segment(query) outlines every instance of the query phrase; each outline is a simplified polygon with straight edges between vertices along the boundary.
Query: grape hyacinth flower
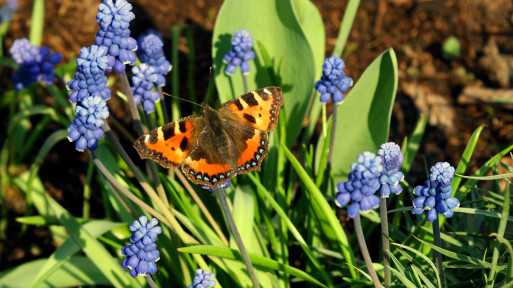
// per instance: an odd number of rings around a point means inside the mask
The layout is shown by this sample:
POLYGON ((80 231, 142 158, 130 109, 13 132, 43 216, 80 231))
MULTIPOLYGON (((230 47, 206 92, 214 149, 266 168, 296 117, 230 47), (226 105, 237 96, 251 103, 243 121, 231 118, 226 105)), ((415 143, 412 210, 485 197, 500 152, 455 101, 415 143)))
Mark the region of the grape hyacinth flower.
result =
POLYGON ((235 73, 237 66, 241 66, 241 72, 245 75, 249 74, 250 70, 249 61, 255 59, 255 54, 252 50, 253 42, 253 38, 247 30, 242 29, 241 31, 235 31, 231 40, 232 48, 224 57, 223 62, 229 65, 225 69, 225 73, 229 75, 229 76, 235 73))
POLYGON ((135 103, 138 105, 142 102, 143 110, 148 113, 155 111, 155 107, 154 103, 160 100, 159 93, 152 90, 156 81, 158 77, 153 67, 143 63, 139 66, 134 66, 132 69, 133 76, 132 79, 133 84, 132 91, 134 98, 135 103))
POLYGON ((160 259, 160 254, 155 243, 158 235, 162 233, 161 227, 157 225, 159 221, 155 218, 148 222, 148 218, 145 216, 141 216, 128 227, 130 231, 134 232, 130 238, 131 245, 124 246, 121 250, 122 255, 128 257, 122 261, 121 265, 124 270, 130 269, 129 274, 133 277, 148 275, 153 275, 156 273, 157 269, 155 262, 160 259))
POLYGON ((166 83, 165 75, 172 69, 172 65, 170 63, 165 57, 163 49, 163 43, 161 38, 155 34, 149 34, 141 38, 142 39, 138 42, 138 46, 137 54, 142 63, 146 64, 154 69, 158 80, 154 81, 156 85, 161 87, 165 85, 166 83))
POLYGON ((69 101, 72 103, 76 103, 89 96, 98 96, 107 101, 111 95, 110 89, 106 87, 107 81, 107 77, 104 75, 106 70, 112 62, 113 59, 107 56, 107 49, 101 46, 93 45, 90 47, 85 47, 81 49, 81 55, 76 59, 77 67, 77 71, 74 78, 67 83, 68 89, 73 90, 69 97, 69 101))
POLYGON ((18 7, 18 0, 6 0, 0 9, 0 23, 6 22, 12 20, 13 17, 18 7))
POLYGON ((359 215, 360 211, 368 211, 379 206, 379 199, 374 193, 379 189, 380 185, 379 179, 383 171, 383 166, 381 157, 375 155, 374 153, 366 151, 357 156, 357 163, 351 163, 351 171, 346 182, 339 182, 337 185, 338 192, 335 198, 335 202, 338 207, 342 207, 352 201, 352 204, 348 207, 347 212, 348 217, 354 218, 359 215))
POLYGON ((31 44, 27 38, 22 38, 14 41, 14 42, 9 51, 16 62, 20 67, 12 77, 16 89, 21 90, 31 85, 32 83, 42 81, 47 85, 53 84, 54 78, 54 66, 62 61, 62 55, 57 52, 51 53, 49 48, 45 46, 40 48, 37 46, 31 44))
POLYGON ((400 170, 404 160, 404 156, 400 149, 400 146, 392 142, 388 142, 381 145, 381 149, 378 150, 378 154, 382 160, 384 169, 380 178, 381 187, 380 190, 380 194, 381 198, 388 198, 391 192, 397 195, 402 192, 402 188, 399 182, 403 180, 404 176, 400 170))
POLYGON ((68 140, 76 142, 76 149, 81 152, 85 149, 88 148, 93 150, 97 148, 98 144, 98 140, 102 138, 104 134, 102 127, 104 121, 109 115, 108 107, 106 105, 106 101, 98 96, 90 96, 80 101, 79 101, 75 109, 77 116, 72 122, 68 129, 68 140))
POLYGON ((186 287, 187 288, 211 288, 215 287, 216 283, 215 279, 215 275, 207 270, 197 269, 195 275, 194 279, 192 284, 186 287))
POLYGON ((452 196, 452 189, 451 185, 455 170, 448 162, 437 162, 430 170, 430 179, 425 181, 424 185, 419 185, 415 187, 414 194, 418 196, 414 199, 412 210, 413 214, 422 214, 424 210, 428 210, 427 215, 427 220, 431 223, 437 219, 438 219, 438 213, 442 214, 445 218, 451 218, 454 214, 453 209, 459 207, 459 200, 452 196))
POLYGON ((320 101, 324 103, 328 102, 333 96, 333 102, 337 104, 341 103, 344 98, 343 92, 345 92, 352 84, 352 79, 346 76, 343 70, 345 67, 345 63, 340 57, 333 56, 326 58, 322 67, 323 69, 323 73, 320 80, 315 83, 315 88, 320 94, 320 101))
POLYGON ((116 0, 116 4, 111 0, 104 0, 99 6, 96 20, 100 25, 100 29, 96 35, 95 45, 104 46, 108 49, 108 55, 115 58, 113 65, 114 72, 121 73, 125 71, 125 64, 135 65, 136 57, 134 52, 137 48, 137 42, 130 35, 129 22, 135 18, 135 16, 132 11, 132 5, 125 0, 116 0))

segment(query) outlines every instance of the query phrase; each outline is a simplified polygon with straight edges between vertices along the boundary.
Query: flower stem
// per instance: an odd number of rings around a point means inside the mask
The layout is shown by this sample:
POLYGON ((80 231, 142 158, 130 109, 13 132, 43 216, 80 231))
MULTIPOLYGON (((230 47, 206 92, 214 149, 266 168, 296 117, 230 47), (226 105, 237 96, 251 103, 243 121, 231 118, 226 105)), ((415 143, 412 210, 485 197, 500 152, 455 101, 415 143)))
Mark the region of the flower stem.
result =
MULTIPOLYGON (((130 86, 129 82, 125 71, 119 74, 124 92, 127 98, 128 103, 130 110, 133 122, 136 127, 137 133, 139 137, 143 135, 144 131, 140 117, 130 86)), ((154 163, 150 161, 147 161, 148 165, 150 169, 151 177, 157 189, 159 196, 164 203, 169 207, 169 203, 161 182, 158 173, 158 171, 154 163)))
POLYGON ((157 90, 160 96, 160 100, 161 104, 163 117, 164 119, 164 123, 168 123, 169 121, 169 117, 167 111, 167 107, 165 97, 164 98, 162 87, 158 86, 157 85, 157 90))
POLYGON ((357 215, 354 219, 354 224, 358 241, 362 255, 366 264, 368 270, 373 283, 376 288, 382 287, 381 286, 381 285, 378 277, 372 264, 372 262, 365 240, 362 228, 361 222, 360 215, 357 215))
POLYGON ((247 79, 246 75, 243 73, 242 72, 242 76, 244 88, 245 93, 248 93, 249 92, 248 88, 247 79))
POLYGON ((154 128, 153 124, 151 120, 151 118, 149 114, 150 113, 145 113, 146 121, 147 119, 148 128, 151 130, 155 129, 154 128))
POLYGON ((151 288, 157 288, 157 286, 150 275, 145 275, 145 279, 146 279, 148 283, 151 288))
POLYGON ((238 246, 240 252, 247 269, 250 277, 252 281, 254 288, 258 288, 260 287, 254 270, 241 237, 236 225, 235 221, 228 205, 224 191, 224 188, 216 190, 223 210, 226 218, 228 222, 232 233, 238 246))
POLYGON ((224 235, 222 231, 215 221, 213 217, 210 213, 208 209, 203 202, 196 192, 182 173, 178 168, 174 169, 175 174, 180 180, 185 188, 199 207, 210 224, 214 230, 218 235, 226 246, 229 247, 229 241, 224 235))
POLYGON ((143 126, 140 117, 134 98, 131 90, 129 82, 127 77, 126 72, 124 72, 119 74, 124 93, 126 95, 128 104, 129 106, 132 119, 137 131, 137 134, 140 136, 144 134, 143 126))
MULTIPOLYGON (((435 250, 434 251, 435 255, 436 265, 440 279, 440 287, 444 288, 445 277, 444 279, 443 267, 443 263, 442 254, 435 250)), ((441 248, 441 241, 439 223, 439 219, 437 216, 437 218, 432 224, 433 230, 434 244, 439 247, 441 248)))
POLYGON ((90 204, 91 188, 91 184, 92 178, 94 171, 94 163, 91 161, 89 161, 86 176, 86 181, 83 192, 83 206, 82 217, 85 219, 89 219, 90 213, 90 204))
POLYGON ((380 198, 380 202, 379 207, 380 205, 381 227, 383 256, 384 274, 385 281, 384 284, 386 288, 391 287, 391 280, 390 261, 390 257, 387 251, 390 251, 389 236, 387 208, 387 203, 386 198, 380 198))

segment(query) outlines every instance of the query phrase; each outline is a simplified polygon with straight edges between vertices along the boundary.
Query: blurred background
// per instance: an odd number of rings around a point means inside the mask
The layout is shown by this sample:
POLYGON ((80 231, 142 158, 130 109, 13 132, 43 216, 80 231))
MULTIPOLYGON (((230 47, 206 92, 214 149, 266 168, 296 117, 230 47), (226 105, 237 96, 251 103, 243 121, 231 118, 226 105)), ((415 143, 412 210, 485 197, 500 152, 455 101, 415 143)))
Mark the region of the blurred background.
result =
MULTIPOLYGON (((397 54, 399 69, 399 88, 393 111, 390 140, 399 143, 412 133, 415 123, 421 115, 429 115, 428 124, 416 164, 408 176, 411 184, 419 184, 425 176, 422 156, 431 162, 446 161, 456 165, 470 136, 479 125, 486 125, 478 144, 470 168, 470 173, 500 150, 513 142, 513 74, 513 2, 509 0, 469 0, 463 1, 395 0, 367 1, 361 2, 343 57, 346 62, 346 74, 356 81, 369 64, 387 48, 393 48, 397 54)), ((196 97, 201 101, 206 93, 209 79, 209 68, 212 64, 212 32, 217 13, 222 3, 218 0, 180 0, 166 1, 130 0, 136 18, 131 23, 131 36, 135 38, 151 29, 157 30, 164 35, 166 56, 171 59, 171 41, 179 41, 179 66, 182 75, 188 74, 187 60, 191 55, 186 37, 182 34, 179 39, 172 39, 172 28, 178 25, 185 25, 191 29, 194 42, 194 72, 196 97)), ((42 45, 49 46, 51 51, 63 53, 64 62, 79 54, 80 48, 92 44, 98 28, 95 17, 99 0, 72 1, 53 0, 45 2, 45 25, 42 45)), ((80 209, 82 193, 89 155, 77 152, 73 144, 61 142, 48 155, 40 168, 39 175, 47 191, 68 210, 80 209)), ((48 256, 54 249, 50 235, 46 228, 30 226, 19 239, 20 225, 13 220, 25 214, 24 198, 11 186, 7 191, 9 228, 6 241, 0 241, 0 271, 39 257, 48 256)), ((322 16, 326 29, 326 56, 332 53, 347 1, 314 0, 322 16)), ((15 39, 28 37, 33 1, 19 0, 19 5, 4 40, 4 56, 15 39)), ((128 114, 128 107, 115 96, 109 102, 111 114, 109 121, 116 121, 129 129, 133 129, 128 114)), ((92 186, 91 217, 103 218, 102 199, 97 187, 92 186)), ((14 87, 9 78, 12 72, 8 66, 2 68, 0 94, 14 87)), ((0 143, 6 138, 8 113, 0 105, 0 143)), ((25 172, 31 163, 27 161, 9 173, 14 175, 25 172)), ((44 134, 52 133, 52 125, 48 125, 44 134)), ((187 95, 186 86, 181 84, 182 95, 187 95)), ((55 100, 49 95, 44 99, 50 104, 55 100)), ((182 103, 184 111, 190 110, 189 104, 182 103)), ((169 92, 171 87, 169 83, 163 90, 169 92)), ((135 155, 135 151, 127 145, 127 150, 135 155)))

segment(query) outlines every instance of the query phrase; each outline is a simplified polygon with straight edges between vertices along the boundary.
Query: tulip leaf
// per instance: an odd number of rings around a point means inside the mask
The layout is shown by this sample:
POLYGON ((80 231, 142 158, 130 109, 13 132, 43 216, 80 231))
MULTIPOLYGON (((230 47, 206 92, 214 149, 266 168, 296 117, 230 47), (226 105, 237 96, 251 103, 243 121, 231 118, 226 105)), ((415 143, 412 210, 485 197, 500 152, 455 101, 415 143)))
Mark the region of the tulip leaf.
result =
MULTIPOLYGON (((223 62, 223 57, 232 49, 231 41, 233 33, 242 29, 248 30, 253 38, 255 59, 249 62, 250 72, 247 76, 248 91, 273 85, 282 87, 285 105, 281 108, 286 111, 286 123, 302 123, 306 116, 314 90, 314 83, 320 76, 322 61, 321 52, 324 48, 324 36, 319 35, 319 30, 323 31, 320 15, 315 6, 303 1, 261 0, 240 1, 236 0, 226 0, 220 8, 215 25, 213 38, 214 76, 220 100, 224 102, 245 93, 240 68, 231 76, 227 76, 224 72, 226 66, 223 62), (261 43, 270 57, 272 67, 268 67, 260 50, 257 43, 261 43), (315 30, 317 35, 311 32, 315 30)), ((287 125, 287 141, 288 145, 292 144, 299 134, 303 125, 287 125)))
POLYGON ((398 80, 396 55, 393 50, 389 49, 376 58, 357 81, 338 109, 337 131, 335 136, 335 143, 333 153, 332 169, 335 182, 346 180, 350 169, 350 164, 356 161, 357 155, 365 151, 369 151, 377 154, 380 145, 387 142, 388 138, 391 115, 396 93, 398 80))

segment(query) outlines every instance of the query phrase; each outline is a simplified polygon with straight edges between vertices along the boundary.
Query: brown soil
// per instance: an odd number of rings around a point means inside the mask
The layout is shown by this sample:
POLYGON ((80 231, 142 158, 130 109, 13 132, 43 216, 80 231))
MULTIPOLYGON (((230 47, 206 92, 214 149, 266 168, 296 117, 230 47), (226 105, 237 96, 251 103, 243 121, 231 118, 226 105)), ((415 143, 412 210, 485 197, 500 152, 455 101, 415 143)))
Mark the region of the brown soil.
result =
MULTIPOLYGON (((410 135, 419 116, 428 112, 431 116, 418 158, 409 178, 410 183, 418 184, 424 176, 423 156, 430 166, 439 161, 448 161, 456 165, 471 134, 481 123, 486 125, 471 164, 473 170, 513 140, 513 115, 510 107, 491 102, 462 104, 460 100, 465 87, 489 87, 493 93, 511 87, 511 66, 495 65, 511 60, 513 49, 511 43, 513 10, 511 1, 505 0, 431 1, 413 0, 385 0, 381 1, 362 1, 345 50, 346 73, 357 80, 368 65, 387 48, 393 48, 398 58, 399 74, 399 89, 394 107, 390 140, 401 144, 405 136, 410 135), (442 56, 441 47, 448 36, 456 36, 461 44, 461 54, 456 60, 447 60, 442 56)), ((192 1, 182 0, 168 1, 131 0, 136 18, 131 24, 132 36, 138 36, 151 27, 162 32, 169 48, 172 26, 184 23, 192 29, 195 41, 197 96, 205 95, 211 58, 211 38, 215 17, 222 3, 220 0, 204 0, 192 1)), ((98 27, 95 18, 99 1, 74 1, 56 0, 46 2, 45 26, 43 44, 64 54, 65 60, 78 53, 81 47, 91 45, 98 27)), ((75 151, 72 144, 61 142, 48 156, 39 174, 47 190, 69 210, 80 211, 82 190, 88 157, 75 151)), ((52 252, 51 238, 45 229, 32 227, 19 239, 20 226, 10 220, 8 241, 0 242, 0 271, 52 252)), ((314 4, 318 7, 324 20, 327 40, 326 51, 328 56, 334 47, 339 27, 347 1, 315 0, 314 4)), ((4 47, 10 47, 14 39, 28 36, 32 1, 20 1, 20 7, 11 24, 4 47)), ((9 189, 9 199, 20 199, 9 203, 9 220, 24 214, 24 204, 14 189, 9 189)), ((92 217, 102 217, 101 198, 97 187, 93 187, 92 217)), ((186 38, 180 38, 180 69, 184 69, 187 52, 186 38)), ((112 110, 118 120, 123 119, 127 109, 123 107, 112 110)), ((6 135, 1 130, 0 141, 6 135)))

